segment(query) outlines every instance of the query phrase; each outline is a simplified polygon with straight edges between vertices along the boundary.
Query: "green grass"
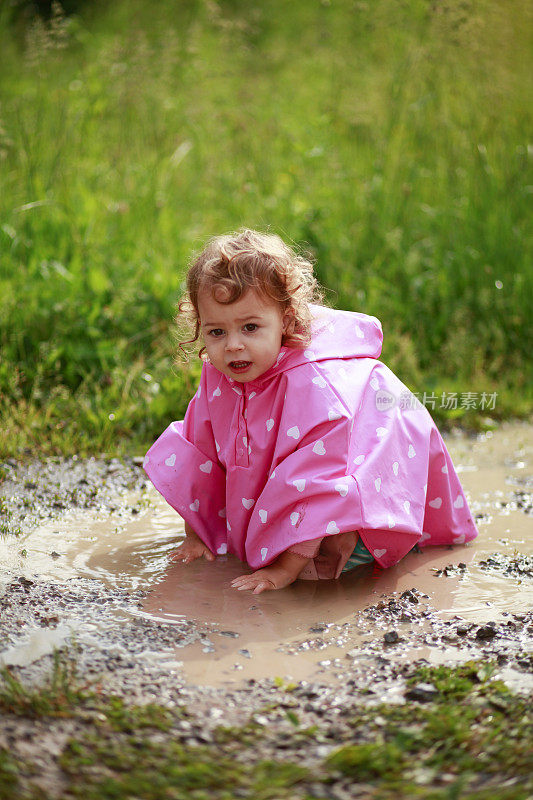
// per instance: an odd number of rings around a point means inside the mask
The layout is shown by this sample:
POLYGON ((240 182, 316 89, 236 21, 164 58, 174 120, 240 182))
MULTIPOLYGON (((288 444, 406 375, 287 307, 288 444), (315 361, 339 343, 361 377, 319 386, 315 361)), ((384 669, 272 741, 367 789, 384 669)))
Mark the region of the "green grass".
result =
MULTIPOLYGON (((439 693, 431 703, 383 704, 367 708, 362 702, 341 714, 348 726, 342 734, 329 731, 336 718, 325 713, 323 720, 309 728, 286 727, 281 731, 255 723, 253 714, 243 727, 219 727, 210 744, 196 745, 184 741, 178 727, 184 716, 195 722, 194 714, 183 708, 168 709, 154 704, 130 707, 122 698, 101 693, 80 694, 67 706, 76 733, 63 741, 54 766, 65 798, 85 797, 89 800, 118 800, 141 796, 145 800, 233 800, 236 796, 256 800, 315 800, 314 785, 326 789, 348 783, 372 799, 422 798, 426 800, 527 800, 533 788, 531 776, 531 750, 533 743, 533 722, 530 699, 513 693, 493 677, 496 665, 484 662, 472 662, 456 668, 423 666, 414 671, 407 683, 432 682, 439 693), (299 756, 315 744, 339 744, 330 755, 302 765, 299 756), (270 746, 270 758, 261 755, 265 743, 270 746)), ((40 767, 30 758, 0 749, 0 787, 6 800, 49 798, 36 787, 40 767)), ((32 704, 12 705, 7 711, 32 718, 57 716, 57 706, 35 701, 36 690, 32 704)), ((280 686, 278 698, 273 697, 268 713, 281 711, 286 701, 286 692, 280 686)), ((18 695, 29 692, 11 675, 6 691, 13 692, 13 683, 19 683, 18 695)))
POLYGON ((53 656, 53 666, 50 674, 42 685, 35 687, 26 685, 17 678, 8 667, 1 667, 0 672, 0 712, 10 714, 27 717, 60 716, 73 716, 78 705, 86 700, 89 695, 87 688, 78 676, 75 659, 71 656, 56 650, 53 656))
MULTIPOLYGON (((173 314, 189 256, 210 235, 242 226, 270 228, 313 252, 331 304, 378 315, 385 325, 384 359, 412 389, 422 392, 499 392, 492 419, 529 413, 532 397, 530 310, 533 298, 532 247, 527 223, 531 188, 531 6, 524 0, 432 3, 427 0, 356 2, 349 0, 245 3, 241 0, 163 0, 157 3, 120 0, 47 25, 16 21, 8 3, 0 11, 0 351, 0 457, 24 452, 130 452, 142 450, 169 421, 183 413, 198 375, 199 363, 174 368, 173 314)), ((434 416, 481 426, 488 412, 439 409, 434 416)))
MULTIPOLYGON (((422 705, 408 703, 403 706, 382 706, 379 713, 387 719, 387 725, 376 726, 371 741, 342 746, 326 760, 329 767, 354 778, 384 783, 384 797, 392 797, 395 788, 405 793, 409 781, 417 782, 416 777, 424 773, 429 785, 445 774, 449 776, 448 792, 428 789, 423 792, 413 786, 407 796, 431 798, 446 797, 515 797, 528 798, 527 785, 531 783, 531 750, 533 735, 533 723, 529 699, 512 694, 501 681, 490 680, 495 665, 472 661, 460 667, 420 667, 407 683, 430 682, 440 691, 434 702, 422 705), (466 792, 467 788, 476 781, 476 776, 491 784, 491 790, 466 792), (509 787, 509 794, 499 788, 502 783, 513 778, 517 785, 509 787)), ((371 719, 374 709, 354 715, 352 723, 356 740, 362 723, 371 719)))

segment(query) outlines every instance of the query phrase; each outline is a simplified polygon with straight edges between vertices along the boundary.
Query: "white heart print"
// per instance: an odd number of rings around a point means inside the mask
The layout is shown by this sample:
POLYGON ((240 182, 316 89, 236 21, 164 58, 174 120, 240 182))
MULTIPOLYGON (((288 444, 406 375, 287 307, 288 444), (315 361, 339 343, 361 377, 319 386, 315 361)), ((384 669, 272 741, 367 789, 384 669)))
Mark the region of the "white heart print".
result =
POLYGON ((196 512, 198 511, 199 507, 199 499, 195 499, 194 502, 189 505, 190 510, 196 512))
POLYGON ((345 484, 336 484, 334 488, 343 497, 347 496, 348 490, 348 486, 345 484))
POLYGON ((446 463, 441 469, 442 473, 444 474, 448 474, 448 468, 446 463))
POLYGON ((212 461, 209 460, 199 466, 199 469, 203 472, 208 474, 211 473, 212 468, 213 464, 212 461))
POLYGON ((298 426, 293 426, 287 430, 287 435, 295 439, 299 439, 300 433, 298 426))
POLYGON ((241 500, 243 505, 246 509, 250 509, 252 507, 254 502, 253 498, 242 498, 241 500))
POLYGON ((310 360, 314 360, 315 359, 315 355, 313 351, 308 349, 307 349, 305 350, 304 351, 304 356, 310 360))
POLYGON ((327 386, 327 382, 325 380, 322 376, 317 376, 312 379, 313 384, 317 385, 320 388, 324 388, 327 386))
POLYGON ((266 425, 267 431, 270 431, 274 425, 274 419, 271 418, 266 421, 266 425))
POLYGON ((266 558, 268 552, 268 548, 264 547, 262 547, 260 553, 261 551, 261 559, 263 562, 266 558))
POLYGON ((176 460, 176 455, 177 454, 173 453, 166 459, 165 460, 165 464, 170 467, 174 467, 176 460))
POLYGON ((267 515, 267 511, 263 509, 260 509, 258 513, 262 523, 266 523, 268 514, 267 515))
POLYGON ((328 417, 329 421, 335 421, 341 419, 341 414, 334 410, 335 409, 330 409, 328 412, 328 417))
POLYGON ((256 396, 256 392, 254 391, 252 391, 249 396, 249 400, 256 396))
POLYGON ((357 337, 361 339, 365 338, 364 337, 364 334, 360 327, 356 325, 355 328, 355 332, 357 337))
POLYGON ((454 502, 454 507, 458 509, 464 507, 464 502, 463 497, 462 495, 458 495, 454 502))
POLYGON ((306 480, 304 479, 298 479, 293 481, 293 484, 299 492, 303 492, 305 488, 306 484, 306 480))
POLYGON ((220 387, 217 387, 213 392, 213 398, 221 395, 221 391, 220 387))
POLYGON ((377 492, 380 492, 381 484, 381 477, 378 477, 374 482, 375 488, 377 492))
POLYGON ((226 516, 226 508, 224 507, 218 511, 218 516, 222 518, 225 518, 226 516))
POLYGON ((388 550, 384 549, 375 549, 373 552, 373 553, 376 558, 380 558, 386 554, 388 550))
POLYGON ((335 521, 330 521, 327 526, 326 529, 326 533, 329 534, 335 534, 339 533, 339 529, 335 521))
POLYGON ((437 497, 432 500, 428 503, 430 507, 437 509, 441 507, 442 503, 442 499, 441 497, 437 497))
POLYGON ((454 537, 453 542, 456 544, 463 544, 465 541, 465 534, 461 534, 459 535, 454 537))
POLYGON ((374 390, 378 390, 379 388, 379 383, 376 377, 374 377, 370 380, 370 384, 371 386, 374 390))
POLYGON ((314 453, 320 455, 324 455, 326 452, 323 441, 322 440, 318 440, 314 445, 312 449, 314 453))
POLYGON ((221 555, 227 554, 227 545, 226 543, 222 543, 217 549, 217 553, 221 555))
POLYGON ((379 427, 376 429, 376 433, 379 438, 383 438, 387 433, 387 429, 383 427, 379 427))
POLYGON ((408 453, 408 457, 411 458, 415 457, 416 456, 416 452, 412 444, 409 445, 408 453))
POLYGON ((399 468, 399 462, 395 461, 392 465, 392 470, 395 476, 399 475, 398 474, 399 468))
POLYGON ((410 502, 411 501, 407 500, 403 502, 403 507, 407 514, 411 513, 410 512, 410 502))
POLYGON ((354 459, 354 463, 357 465, 361 465, 365 459, 365 455, 359 455, 354 459))
POLYGON ((389 513, 388 518, 388 525, 389 529, 391 529, 396 526, 395 525, 394 519, 389 513))
POLYGON ((295 526, 299 519, 300 515, 298 512, 292 512, 290 515, 290 521, 292 526, 295 526))

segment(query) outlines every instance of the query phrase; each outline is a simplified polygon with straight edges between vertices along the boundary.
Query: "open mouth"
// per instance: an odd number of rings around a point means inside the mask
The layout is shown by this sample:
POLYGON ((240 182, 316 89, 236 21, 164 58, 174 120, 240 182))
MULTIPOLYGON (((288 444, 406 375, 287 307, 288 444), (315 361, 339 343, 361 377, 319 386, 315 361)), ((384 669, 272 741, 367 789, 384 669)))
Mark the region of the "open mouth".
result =
POLYGON ((252 362, 248 361, 233 361, 229 363, 230 369, 235 372, 243 372, 247 370, 252 366, 252 362))

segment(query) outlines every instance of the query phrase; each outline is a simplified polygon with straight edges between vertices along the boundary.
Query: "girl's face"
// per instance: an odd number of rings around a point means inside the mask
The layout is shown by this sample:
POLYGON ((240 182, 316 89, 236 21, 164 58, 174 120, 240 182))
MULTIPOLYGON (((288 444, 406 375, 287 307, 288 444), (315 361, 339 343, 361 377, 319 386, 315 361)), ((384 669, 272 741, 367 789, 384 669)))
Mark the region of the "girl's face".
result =
POLYGON ((252 381, 264 373, 275 363, 281 347, 282 337, 289 320, 289 315, 283 313, 278 304, 261 296, 252 289, 248 289, 238 300, 230 304, 217 303, 210 291, 204 290, 199 293, 198 305, 202 335, 210 361, 219 370, 229 377, 241 383, 252 381))

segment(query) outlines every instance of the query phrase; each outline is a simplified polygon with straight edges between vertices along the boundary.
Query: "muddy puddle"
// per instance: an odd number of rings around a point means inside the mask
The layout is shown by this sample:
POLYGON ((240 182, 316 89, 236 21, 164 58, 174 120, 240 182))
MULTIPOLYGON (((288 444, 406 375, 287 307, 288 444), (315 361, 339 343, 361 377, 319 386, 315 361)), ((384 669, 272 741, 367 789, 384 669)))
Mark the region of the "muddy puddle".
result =
MULTIPOLYGON (((108 611, 111 618, 136 618, 156 624, 179 625, 194 619, 199 633, 192 645, 168 647, 160 656, 169 667, 181 669, 189 683, 212 686, 242 683, 243 679, 283 676, 298 680, 315 678, 326 671, 331 677, 356 651, 360 659, 380 648, 391 627, 390 616, 370 615, 365 611, 402 596, 418 613, 403 612, 395 618, 394 630, 405 645, 394 652, 398 660, 425 658, 433 663, 464 659, 452 636, 448 645, 431 641, 431 631, 440 624, 481 625, 494 622, 502 623, 533 608, 533 582, 529 557, 533 556, 533 427, 519 423, 508 423, 491 433, 472 438, 462 434, 446 437, 447 444, 469 499, 481 535, 470 545, 451 548, 430 548, 409 555, 395 567, 386 571, 370 566, 350 572, 337 581, 318 582, 300 581, 284 590, 256 595, 231 589, 229 581, 246 570, 233 556, 220 556, 214 564, 201 561, 186 566, 168 561, 183 534, 183 523, 153 489, 149 493, 150 502, 135 515, 82 511, 43 524, 25 536, 0 541, 0 596, 15 576, 64 584, 75 578, 87 578, 127 594, 142 591, 142 599, 108 611)), ((74 629, 79 636, 94 623, 81 617, 48 632, 50 646, 55 646, 74 629)), ((35 659, 37 651, 26 643, 24 653, 19 646, 18 663, 35 659)), ((132 496, 131 506, 139 500, 132 496)))

